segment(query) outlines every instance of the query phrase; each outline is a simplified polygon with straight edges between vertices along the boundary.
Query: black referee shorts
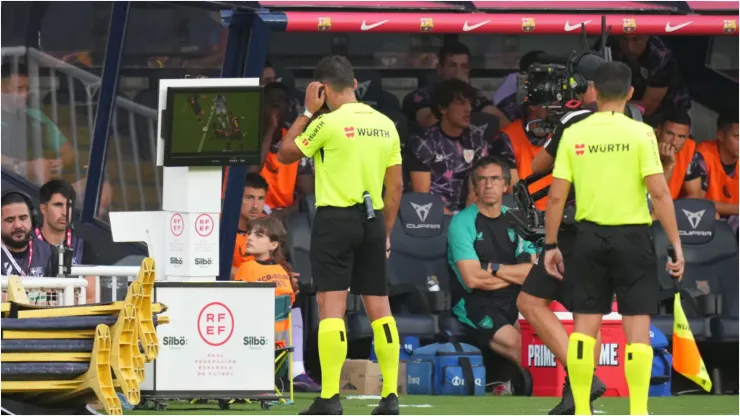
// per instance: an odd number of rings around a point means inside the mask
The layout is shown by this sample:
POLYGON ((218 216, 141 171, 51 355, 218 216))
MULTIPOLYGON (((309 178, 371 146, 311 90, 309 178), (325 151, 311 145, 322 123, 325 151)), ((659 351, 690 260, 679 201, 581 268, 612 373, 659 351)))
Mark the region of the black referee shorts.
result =
POLYGON ((570 299, 572 312, 586 314, 610 314, 614 293, 617 298, 619 313, 623 315, 650 315, 656 313, 659 294, 659 285, 656 267, 656 258, 653 242, 647 225, 603 226, 588 222, 579 222, 577 226, 577 232, 573 254, 565 264, 566 272, 564 276, 566 290, 570 299))
POLYGON ((310 258, 313 278, 319 292, 345 291, 349 288, 353 295, 388 296, 386 272, 386 239, 384 217, 382 211, 375 211, 375 219, 369 222, 363 204, 347 208, 329 207, 318 207, 314 221, 311 239, 310 258))
MULTIPOLYGON (((570 303, 565 288, 564 282, 549 275, 544 266, 544 251, 539 256, 537 264, 532 267, 522 286, 521 291, 540 299, 555 300, 562 304, 566 309, 570 310, 570 303)), ((568 265, 569 260, 572 256, 575 241, 576 229, 574 225, 566 225, 561 228, 558 234, 558 246, 564 258, 566 273, 569 270, 568 265)))

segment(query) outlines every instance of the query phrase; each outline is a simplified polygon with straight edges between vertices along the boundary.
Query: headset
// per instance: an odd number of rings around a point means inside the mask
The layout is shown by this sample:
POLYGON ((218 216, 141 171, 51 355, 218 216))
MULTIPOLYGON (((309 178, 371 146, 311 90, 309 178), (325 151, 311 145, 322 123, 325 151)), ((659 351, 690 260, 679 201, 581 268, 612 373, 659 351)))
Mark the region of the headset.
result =
POLYGON ((41 225, 40 215, 39 212, 35 206, 31 197, 27 193, 17 190, 7 190, 2 192, 2 197, 0 198, 4 201, 7 196, 14 194, 21 196, 27 205, 29 210, 30 215, 32 224, 32 229, 35 229, 41 225))

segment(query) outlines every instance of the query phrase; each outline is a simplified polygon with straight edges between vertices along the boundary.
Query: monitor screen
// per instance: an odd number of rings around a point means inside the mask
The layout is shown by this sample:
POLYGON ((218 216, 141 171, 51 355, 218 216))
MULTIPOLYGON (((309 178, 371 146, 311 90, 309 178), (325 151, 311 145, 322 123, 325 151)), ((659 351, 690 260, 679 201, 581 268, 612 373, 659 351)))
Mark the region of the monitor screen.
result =
POLYGON ((260 164, 262 88, 257 86, 235 87, 168 88, 167 99, 166 122, 164 166, 222 166, 256 164, 260 164))

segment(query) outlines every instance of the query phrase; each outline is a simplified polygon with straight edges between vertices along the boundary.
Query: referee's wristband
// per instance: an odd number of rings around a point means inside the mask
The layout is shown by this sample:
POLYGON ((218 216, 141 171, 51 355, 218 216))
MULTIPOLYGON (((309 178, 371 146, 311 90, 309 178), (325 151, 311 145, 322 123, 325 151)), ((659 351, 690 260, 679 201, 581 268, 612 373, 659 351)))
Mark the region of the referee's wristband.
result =
POLYGON ((309 119, 311 119, 313 115, 308 109, 305 109, 302 115, 308 118, 309 119))
POLYGON ((557 242, 553 243, 547 243, 543 244, 543 250, 546 251, 552 250, 558 248, 558 246, 557 242))

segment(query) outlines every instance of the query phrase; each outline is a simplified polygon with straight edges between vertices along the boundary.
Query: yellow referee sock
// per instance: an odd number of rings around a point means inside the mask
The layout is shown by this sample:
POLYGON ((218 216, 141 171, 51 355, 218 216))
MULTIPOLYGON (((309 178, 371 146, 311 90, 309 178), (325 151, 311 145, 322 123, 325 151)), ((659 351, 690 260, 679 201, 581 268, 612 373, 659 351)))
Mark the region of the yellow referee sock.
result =
POLYGON ((320 363, 322 374, 322 385, 321 398, 328 399, 339 393, 339 388, 341 371, 347 355, 347 347, 345 323, 343 319, 335 318, 321 320, 319 324, 318 341, 320 363))
POLYGON ((630 415, 648 415, 648 410, 647 406, 653 356, 653 350, 649 344, 626 344, 626 350, 625 375, 629 390, 630 402, 630 415))
POLYGON ((397 394, 397 389, 399 365, 400 343, 396 324, 393 316, 387 316, 376 320, 371 323, 374 336, 374 347, 383 380, 383 384, 381 397, 386 397, 390 394, 397 394))
POLYGON ((595 339, 584 334, 573 332, 569 338, 567 357, 567 365, 569 378, 575 405, 575 415, 590 415, 590 394, 595 367, 594 356, 595 339))

